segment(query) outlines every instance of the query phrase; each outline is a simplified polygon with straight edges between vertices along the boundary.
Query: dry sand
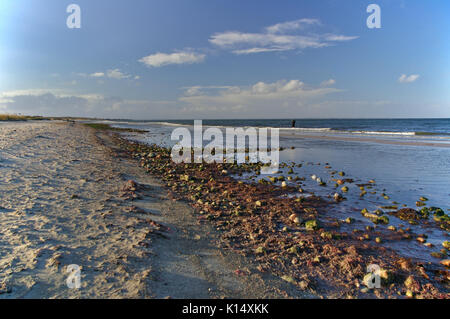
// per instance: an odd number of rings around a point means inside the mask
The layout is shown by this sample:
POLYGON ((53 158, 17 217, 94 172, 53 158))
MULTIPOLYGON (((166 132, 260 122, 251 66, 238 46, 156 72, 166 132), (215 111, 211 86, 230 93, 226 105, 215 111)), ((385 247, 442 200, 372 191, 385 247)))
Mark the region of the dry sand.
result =
POLYGON ((186 204, 169 200, 166 192, 159 183, 130 159, 118 156, 111 139, 107 134, 76 124, 48 122, 26 122, 22 123, 0 123, 0 298, 165 298, 260 298, 311 297, 277 278, 259 273, 251 261, 231 253, 220 251, 216 245, 219 235, 210 225, 200 225, 186 204), (81 266, 81 289, 69 289, 66 284, 67 268, 71 263, 81 266), (136 199, 124 199, 122 189, 127 180, 133 180, 143 187, 136 199), (153 220, 167 227, 165 231, 154 231, 153 220))

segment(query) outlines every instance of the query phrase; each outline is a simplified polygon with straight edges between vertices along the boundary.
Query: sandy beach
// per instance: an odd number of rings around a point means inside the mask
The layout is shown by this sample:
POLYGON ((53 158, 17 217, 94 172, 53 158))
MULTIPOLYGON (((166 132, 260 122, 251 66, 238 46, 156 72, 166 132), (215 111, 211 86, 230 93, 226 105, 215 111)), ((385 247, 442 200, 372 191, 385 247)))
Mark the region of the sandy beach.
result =
POLYGON ((149 175, 112 143, 110 135, 81 125, 62 122, 18 122, 0 124, 0 225, 2 234, 0 238, 0 298, 225 298, 259 298, 314 297, 313 294, 301 291, 270 273, 261 273, 256 270, 257 264, 232 252, 222 250, 216 245, 219 235, 214 226, 200 223, 193 213, 193 208, 184 203, 169 199, 166 191, 157 179, 149 175), (75 263, 81 267, 81 289, 69 289, 66 284, 67 266, 75 263))
POLYGON ((423 298, 448 298, 448 273, 443 266, 404 258, 391 249, 371 242, 372 236, 380 236, 384 240, 395 242, 409 240, 418 235, 408 228, 389 233, 371 227, 350 233, 339 229, 347 223, 326 216, 331 203, 317 196, 299 199, 284 196, 297 189, 261 183, 239 183, 230 175, 242 173, 255 167, 214 164, 197 166, 173 164, 168 149, 125 140, 111 129, 96 129, 82 124, 59 121, 1 123, 0 130, 0 225, 2 232, 0 239, 0 298, 355 298, 390 298, 410 293, 423 298), (364 287, 365 267, 370 264, 380 265, 383 275, 384 289, 371 291, 364 287), (68 266, 74 264, 81 268, 80 289, 70 289, 67 284, 68 266))

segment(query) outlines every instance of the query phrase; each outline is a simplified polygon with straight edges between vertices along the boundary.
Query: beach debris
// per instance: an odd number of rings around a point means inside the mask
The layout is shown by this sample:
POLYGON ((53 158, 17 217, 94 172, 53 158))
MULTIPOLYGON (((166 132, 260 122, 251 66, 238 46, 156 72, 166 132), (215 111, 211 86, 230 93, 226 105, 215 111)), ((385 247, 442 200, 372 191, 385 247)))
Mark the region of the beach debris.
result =
POLYGON ((427 207, 424 207, 419 210, 421 211, 419 211, 423 219, 427 219, 429 217, 430 211, 427 207))
POLYGON ((302 222, 302 221, 301 217, 297 214, 293 213, 295 214, 290 215, 289 218, 290 221, 296 224, 301 224, 302 222))
POLYGON ((409 275, 404 282, 404 285, 408 290, 413 291, 419 291, 420 289, 420 285, 418 281, 413 277, 415 276, 409 275))
POLYGON ((309 220, 305 222, 305 228, 310 231, 313 231, 318 229, 319 228, 319 224, 317 220, 313 219, 315 220, 309 220))
POLYGON ((430 254, 431 256, 436 258, 441 259, 445 258, 445 254, 444 254, 441 252, 431 252, 430 254))
POLYGON ((345 221, 347 224, 351 224, 355 222, 355 219, 351 217, 349 217, 345 219, 345 221))
POLYGON ((420 236, 415 239, 420 243, 425 243, 426 242, 426 238, 422 236, 420 236))
POLYGON ((284 275, 280 278, 287 282, 292 284, 296 284, 296 283, 295 279, 291 276, 287 275, 284 275))
POLYGON ((409 208, 404 208, 399 210, 391 212, 389 212, 387 213, 397 217, 402 220, 408 221, 413 220, 418 220, 423 219, 423 215, 421 214, 417 211, 413 209, 409 208))
POLYGON ((338 202, 343 200, 343 196, 341 194, 337 193, 336 192, 333 196, 334 200, 337 202, 338 202))
POLYGON ((329 239, 329 240, 333 239, 333 234, 330 232, 325 231, 321 233, 320 236, 324 239, 329 239))
POLYGON ((417 201, 416 204, 417 207, 422 207, 427 205, 425 203, 421 201, 417 201))
POLYGON ((264 254, 266 251, 267 250, 263 247, 261 246, 257 248, 256 247, 255 252, 257 254, 264 254))
POLYGON ((297 254, 301 252, 301 248, 297 245, 295 245, 291 247, 287 250, 289 252, 287 253, 293 254, 297 254))
MULTIPOLYGON (((365 207, 361 212, 362 215, 367 218, 371 220, 373 223, 378 224, 389 224, 389 218, 386 216, 380 216, 379 217, 380 213, 379 211, 375 211, 375 213, 370 213, 365 207)), ((381 213, 382 215, 382 212, 381 213)))

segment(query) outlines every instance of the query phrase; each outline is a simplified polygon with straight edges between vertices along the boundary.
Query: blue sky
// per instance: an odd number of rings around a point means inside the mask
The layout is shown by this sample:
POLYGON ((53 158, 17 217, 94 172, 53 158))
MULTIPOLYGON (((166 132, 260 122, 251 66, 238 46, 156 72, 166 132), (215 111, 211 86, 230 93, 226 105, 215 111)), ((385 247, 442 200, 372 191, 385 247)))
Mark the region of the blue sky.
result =
POLYGON ((450 29, 450 3, 446 1, 395 0, 349 1, 326 0, 318 1, 231 0, 159 1, 138 0, 128 1, 95 0, 61 1, 1 0, 0 5, 0 112, 66 116, 82 116, 137 119, 282 118, 450 117, 450 44, 448 40, 450 29), (73 2, 81 7, 81 29, 68 29, 66 8, 73 2), (367 5, 377 3, 381 9, 381 29, 367 29, 367 5))

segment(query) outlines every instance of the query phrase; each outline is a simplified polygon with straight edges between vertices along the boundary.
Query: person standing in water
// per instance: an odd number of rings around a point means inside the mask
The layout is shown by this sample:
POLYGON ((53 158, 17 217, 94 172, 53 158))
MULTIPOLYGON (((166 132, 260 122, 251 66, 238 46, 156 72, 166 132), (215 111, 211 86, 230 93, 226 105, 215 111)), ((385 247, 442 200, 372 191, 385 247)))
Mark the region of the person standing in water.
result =
POLYGON ((294 128, 296 124, 296 121, 294 120, 292 120, 292 127, 294 128))

